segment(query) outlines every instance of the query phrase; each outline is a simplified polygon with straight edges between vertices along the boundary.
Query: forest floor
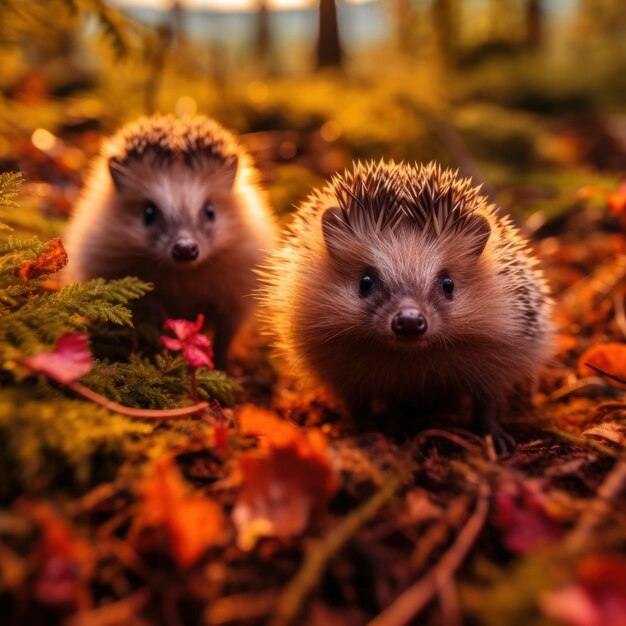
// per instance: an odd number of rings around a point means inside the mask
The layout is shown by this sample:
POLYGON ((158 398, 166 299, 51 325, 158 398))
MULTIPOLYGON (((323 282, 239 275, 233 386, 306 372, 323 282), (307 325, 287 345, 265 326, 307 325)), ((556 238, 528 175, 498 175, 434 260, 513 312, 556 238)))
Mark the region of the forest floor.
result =
MULTIPOLYGON (((329 396, 280 377, 278 366, 259 345, 237 365, 234 377, 242 390, 230 407, 228 398, 184 419, 159 421, 116 416, 114 423, 125 443, 108 449, 107 411, 103 409, 80 469, 72 470, 74 428, 86 437, 93 421, 81 422, 80 413, 93 410, 71 390, 35 377, 1 378, 0 401, 12 424, 2 426, 4 435, 22 428, 27 410, 43 421, 40 431, 29 423, 26 442, 16 434, 2 449, 13 464, 4 479, 0 525, 0 613, 3 624, 52 624, 102 626, 255 624, 329 626, 443 625, 525 626, 557 624, 576 626, 622 626, 626 625, 626 386, 594 372, 584 362, 626 379, 625 239, 626 192, 607 189, 572 189, 568 210, 526 222, 555 295, 558 332, 555 356, 532 385, 515 396, 503 421, 518 442, 516 451, 498 457, 490 444, 466 430, 467 421, 425 423, 419 433, 405 438, 353 431, 329 396), (54 442, 45 431, 66 412, 78 411, 79 418, 54 442), (37 469, 22 469, 42 449, 46 450, 37 469), (11 456, 10 446, 19 441, 26 451, 11 456)), ((83 127, 70 142, 39 136, 40 150, 27 141, 13 147, 20 157, 6 163, 26 172, 22 212, 10 208, 4 216, 17 232, 59 233, 78 188, 79 174, 100 133, 83 127)), ((137 381, 113 380, 116 398, 130 404, 137 381)), ((323 166, 310 168, 310 177, 323 176, 323 166)), ((252 147, 267 136, 254 135, 246 139, 252 147)), ((293 137, 281 138, 277 150, 293 137)))

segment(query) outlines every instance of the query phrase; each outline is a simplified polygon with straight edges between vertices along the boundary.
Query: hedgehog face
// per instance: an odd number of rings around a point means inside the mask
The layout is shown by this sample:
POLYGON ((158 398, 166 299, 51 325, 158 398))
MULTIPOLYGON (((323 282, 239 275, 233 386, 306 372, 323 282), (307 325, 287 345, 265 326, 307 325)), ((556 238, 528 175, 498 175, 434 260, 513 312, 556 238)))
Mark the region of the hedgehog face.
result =
POLYGON ((478 259, 487 240, 484 236, 482 246, 477 247, 474 232, 468 231, 445 238, 437 238, 407 225, 396 230, 372 235, 368 240, 354 232, 344 232, 346 238, 340 241, 337 231, 327 232, 325 240, 331 263, 338 279, 338 292, 331 295, 338 322, 351 330, 343 331, 362 343, 376 344, 387 349, 405 351, 451 348, 475 327, 475 294, 484 288, 484 269, 478 259))
POLYGON ((118 226, 124 229, 123 245, 151 251, 161 265, 177 270, 184 270, 205 263, 218 253, 230 246, 238 217, 233 189, 236 170, 236 160, 225 164, 206 159, 190 164, 180 160, 171 160, 166 163, 145 154, 141 159, 132 158, 122 162, 113 158, 109 164, 117 196, 118 226))

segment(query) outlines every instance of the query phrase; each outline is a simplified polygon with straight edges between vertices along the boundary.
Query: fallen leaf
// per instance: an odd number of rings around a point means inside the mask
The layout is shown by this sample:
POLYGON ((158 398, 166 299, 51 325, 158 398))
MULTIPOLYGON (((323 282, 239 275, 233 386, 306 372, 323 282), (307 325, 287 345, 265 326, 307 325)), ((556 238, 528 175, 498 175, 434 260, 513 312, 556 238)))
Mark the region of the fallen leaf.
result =
POLYGON ((153 475, 144 481, 140 489, 141 501, 136 523, 139 528, 150 526, 161 526, 165 528, 169 537, 172 554, 180 567, 188 567, 196 563, 208 548, 222 543, 226 537, 226 520, 220 505, 213 500, 204 496, 191 494, 178 469, 170 457, 165 457, 155 464, 153 475))
POLYGON ((45 604, 81 604, 86 593, 86 586, 94 570, 95 556, 91 547, 83 540, 75 536, 67 522, 49 504, 28 502, 21 505, 23 510, 37 523, 41 530, 41 538, 35 552, 35 559, 37 563, 37 575, 34 588, 37 599, 45 604))
POLYGON ((607 203, 612 213, 620 215, 626 211, 626 181, 621 183, 616 191, 607 193, 606 197, 607 203))
POLYGON ((539 489, 520 485, 512 485, 502 489, 496 494, 495 501, 496 512, 494 518, 494 524, 503 532, 503 541, 506 547, 513 552, 520 554, 526 554, 559 538, 562 533, 561 525, 555 515, 549 511, 547 498, 539 489))
MULTIPOLYGON (((592 374, 593 370, 585 364, 587 363, 613 376, 620 378, 626 379, 626 344, 622 343, 613 342, 596 345, 590 348, 581 355, 578 361, 578 368, 580 376, 588 376, 592 374)), ((611 381, 611 384, 624 387, 624 384, 616 381, 611 381)))
POLYGON ((583 435, 606 440, 607 441, 619 445, 623 444, 626 440, 626 425, 620 423, 610 422, 604 422, 583 431, 583 435))
POLYGON ((540 600, 541 607, 546 615, 571 626, 626 626, 626 558, 618 555, 591 555, 584 558, 579 564, 576 580, 560 589, 545 593, 540 600))
POLYGON ((53 351, 40 353, 27 357, 21 358, 20 362, 25 365, 34 372, 42 372, 52 379, 65 384, 75 381, 89 372, 93 366, 93 358, 88 346, 88 336, 83 333, 66 333, 60 336, 53 351))
POLYGON ((16 271, 16 275, 23 280, 27 281, 49 274, 56 272, 63 268, 68 263, 68 257, 60 238, 54 238, 47 242, 47 249, 43 252, 34 260, 24 262, 16 271))
POLYGON ((241 432, 247 435, 259 435, 259 449, 240 455, 239 467, 243 482, 243 487, 233 511, 232 517, 238 532, 238 545, 245 550, 252 549, 260 537, 269 536, 285 538, 299 535, 305 530, 313 513, 322 509, 336 491, 337 482, 331 466, 326 437, 319 431, 312 428, 303 434, 294 426, 270 412, 247 406, 238 411, 238 420, 241 432))
POLYGON ((427 491, 420 489, 413 489, 406 494, 406 501, 407 511, 412 522, 422 522, 428 520, 440 518, 443 512, 441 507, 433 503, 427 491))
POLYGON ((273 412, 250 405, 244 405, 237 410, 237 422, 242 435, 259 436, 259 447, 266 449, 298 445, 304 441, 304 436, 294 425, 281 418, 273 412))

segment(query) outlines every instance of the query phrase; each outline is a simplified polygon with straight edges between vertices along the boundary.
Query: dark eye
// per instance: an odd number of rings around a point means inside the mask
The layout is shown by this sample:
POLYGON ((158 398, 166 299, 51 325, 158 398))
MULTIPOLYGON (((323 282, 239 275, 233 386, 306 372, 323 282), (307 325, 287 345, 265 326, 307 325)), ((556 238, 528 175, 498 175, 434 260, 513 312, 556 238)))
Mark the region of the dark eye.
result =
POLYGON ((449 299, 451 298, 454 290, 454 281, 449 275, 444 275, 440 280, 441 287, 446 297, 449 299))
POLYGON ((215 219, 215 209, 212 203, 211 202, 207 202, 204 206, 204 212, 206 216, 210 221, 214 221, 215 219))
POLYGON ((149 226, 154 223, 158 214, 158 210, 154 204, 148 203, 144 208, 143 219, 146 226, 149 226))
POLYGON ((365 297, 369 295, 372 291, 376 282, 376 277, 373 271, 367 271, 360 279, 359 284, 359 292, 360 296, 365 297))

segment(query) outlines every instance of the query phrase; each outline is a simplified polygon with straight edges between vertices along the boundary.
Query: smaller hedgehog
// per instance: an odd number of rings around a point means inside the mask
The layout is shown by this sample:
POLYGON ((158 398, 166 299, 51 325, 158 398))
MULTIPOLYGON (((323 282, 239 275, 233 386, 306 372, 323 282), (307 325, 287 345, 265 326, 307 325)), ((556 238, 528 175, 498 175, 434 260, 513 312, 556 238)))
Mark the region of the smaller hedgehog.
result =
POLYGON ((506 393, 518 382, 530 376, 549 354, 551 342, 550 301, 547 286, 525 241, 509 219, 498 215, 468 180, 436 165, 380 164, 356 164, 353 170, 333 179, 325 188, 312 194, 298 212, 281 246, 272 254, 263 273, 261 296, 269 328, 289 363, 336 392, 357 423, 371 420, 373 406, 414 411, 437 406, 471 393, 473 399, 475 426, 484 433, 492 433, 497 449, 511 448, 514 442, 496 420, 506 393))
POLYGON ((274 221, 263 194, 257 184, 257 173, 249 156, 232 135, 216 122, 205 117, 181 118, 156 115, 128 124, 106 141, 96 159, 68 227, 66 238, 69 261, 64 280, 74 282, 98 277, 115 278, 132 275, 154 284, 154 291, 144 301, 144 307, 161 320, 167 317, 193 319, 202 312, 214 330, 214 360, 217 368, 224 369, 231 340, 253 307, 254 299, 247 296, 258 286, 253 268, 264 259, 264 251, 272 248, 276 231, 274 221))

